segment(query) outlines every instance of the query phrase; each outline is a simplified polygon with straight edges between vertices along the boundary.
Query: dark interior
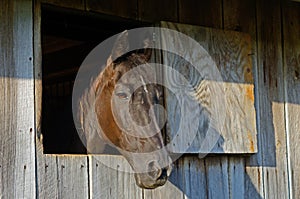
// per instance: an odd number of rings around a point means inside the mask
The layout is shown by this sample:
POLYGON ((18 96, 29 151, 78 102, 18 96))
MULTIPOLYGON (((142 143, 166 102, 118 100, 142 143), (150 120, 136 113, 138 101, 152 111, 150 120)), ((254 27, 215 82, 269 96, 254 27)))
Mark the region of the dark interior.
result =
POLYGON ((87 12, 81 12, 73 10, 59 8, 47 5, 42 5, 42 19, 41 23, 42 35, 42 60, 43 83, 42 126, 44 153, 67 154, 81 153, 82 154, 86 153, 86 149, 79 138, 73 122, 72 111, 72 93, 73 85, 78 69, 85 58, 92 49, 107 38, 124 30, 149 25, 149 24, 139 22, 113 16, 103 15, 87 12))

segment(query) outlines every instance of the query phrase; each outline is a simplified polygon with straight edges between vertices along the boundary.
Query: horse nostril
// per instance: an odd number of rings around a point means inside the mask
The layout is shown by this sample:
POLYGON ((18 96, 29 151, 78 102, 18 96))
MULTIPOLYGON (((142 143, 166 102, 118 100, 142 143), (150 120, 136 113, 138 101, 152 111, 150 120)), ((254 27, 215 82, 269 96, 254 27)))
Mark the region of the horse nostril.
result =
POLYGON ((149 161, 148 168, 148 175, 155 179, 159 178, 161 175, 162 171, 155 161, 151 161, 150 163, 149 161))
POLYGON ((160 179, 166 179, 168 176, 168 169, 164 168, 161 170, 161 175, 157 178, 160 179))

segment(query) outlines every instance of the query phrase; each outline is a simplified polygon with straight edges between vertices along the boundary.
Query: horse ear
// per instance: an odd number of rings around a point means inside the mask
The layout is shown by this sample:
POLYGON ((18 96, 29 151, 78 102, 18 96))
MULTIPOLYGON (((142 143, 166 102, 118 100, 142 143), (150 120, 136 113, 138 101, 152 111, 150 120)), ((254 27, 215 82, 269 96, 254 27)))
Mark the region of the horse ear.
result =
POLYGON ((126 30, 119 35, 114 45, 111 54, 111 58, 113 62, 115 60, 124 54, 128 52, 129 48, 128 35, 128 31, 126 30))

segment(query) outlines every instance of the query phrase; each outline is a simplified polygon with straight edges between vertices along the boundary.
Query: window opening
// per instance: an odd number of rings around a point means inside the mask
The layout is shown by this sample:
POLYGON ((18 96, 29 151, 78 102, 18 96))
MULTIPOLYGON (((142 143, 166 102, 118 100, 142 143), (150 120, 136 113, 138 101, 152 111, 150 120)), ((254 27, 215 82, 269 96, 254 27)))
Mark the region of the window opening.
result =
POLYGON ((78 135, 73 121, 72 110, 72 91, 77 72, 81 64, 90 51, 105 39, 126 29, 130 29, 147 25, 147 24, 118 17, 81 11, 70 10, 47 5, 42 5, 42 12, 41 30, 42 34, 42 70, 43 74, 42 83, 43 87, 42 102, 42 128, 44 153, 49 154, 85 154, 86 150, 78 135))

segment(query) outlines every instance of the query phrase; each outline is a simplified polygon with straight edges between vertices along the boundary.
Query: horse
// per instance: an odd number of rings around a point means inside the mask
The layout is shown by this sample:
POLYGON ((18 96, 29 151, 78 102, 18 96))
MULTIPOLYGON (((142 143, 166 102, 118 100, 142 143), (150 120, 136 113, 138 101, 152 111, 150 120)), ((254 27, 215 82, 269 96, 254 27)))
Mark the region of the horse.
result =
POLYGON ((118 150, 126 159, 134 172, 136 183, 139 187, 147 189, 153 189, 165 184, 172 170, 172 161, 164 145, 163 137, 153 110, 153 106, 162 100, 162 86, 154 83, 148 84, 144 83, 149 81, 149 74, 145 70, 138 68, 141 65, 147 66, 152 54, 151 48, 148 48, 149 40, 145 41, 145 48, 127 53, 129 46, 128 31, 123 31, 117 38, 104 68, 94 79, 90 80, 90 88, 83 93, 76 105, 76 115, 79 125, 75 125, 83 138, 88 152, 93 154, 101 153, 105 144, 112 146, 118 150), (141 83, 140 87, 133 89, 137 82, 141 83), (135 69, 139 69, 133 72, 129 72, 135 69))

